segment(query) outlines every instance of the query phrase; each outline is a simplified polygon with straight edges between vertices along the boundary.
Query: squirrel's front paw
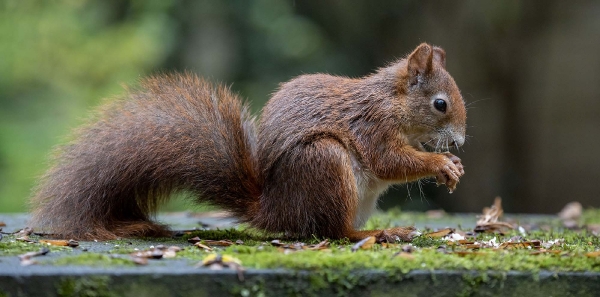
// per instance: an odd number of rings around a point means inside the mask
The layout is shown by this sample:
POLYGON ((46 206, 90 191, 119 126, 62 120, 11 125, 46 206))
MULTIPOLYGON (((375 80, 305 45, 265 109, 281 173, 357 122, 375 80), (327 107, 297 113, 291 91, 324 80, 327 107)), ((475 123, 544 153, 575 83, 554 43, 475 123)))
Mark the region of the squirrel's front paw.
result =
POLYGON ((400 241, 411 242, 414 237, 419 235, 419 234, 414 227, 398 227, 382 230, 380 234, 376 236, 376 242, 380 243, 384 242, 393 243, 400 241))
POLYGON ((450 194, 455 190, 461 176, 464 175, 464 168, 462 164, 460 159, 454 155, 448 152, 443 153, 444 159, 443 163, 440 167, 438 173, 437 171, 436 180, 437 184, 444 184, 448 187, 450 194))

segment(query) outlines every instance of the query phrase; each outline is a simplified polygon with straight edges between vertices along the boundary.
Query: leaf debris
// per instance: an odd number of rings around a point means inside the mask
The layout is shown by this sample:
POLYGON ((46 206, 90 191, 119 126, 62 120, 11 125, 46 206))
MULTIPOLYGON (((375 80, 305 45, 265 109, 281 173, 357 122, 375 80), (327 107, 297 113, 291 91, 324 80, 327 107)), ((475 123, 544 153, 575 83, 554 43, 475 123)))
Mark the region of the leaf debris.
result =
POLYGON ((351 251, 354 252, 355 252, 360 249, 371 249, 375 243, 376 242, 376 238, 374 236, 370 236, 368 237, 363 239, 352 246, 351 251))
POLYGON ((23 254, 19 255, 18 257, 22 266, 27 266, 37 264, 39 263, 31 258, 36 257, 43 256, 49 253, 51 251, 47 248, 45 247, 35 252, 30 252, 23 254))
POLYGON ((243 282, 244 278, 243 273, 244 269, 240 260, 236 258, 232 257, 228 255, 223 255, 216 253, 206 256, 201 262, 196 265, 196 267, 208 267, 212 270, 221 270, 224 268, 229 268, 237 271, 238 279, 243 282))
POLYGON ((494 203, 491 207, 484 207, 482 215, 478 216, 478 220, 476 226, 474 230, 476 232, 490 232, 503 233, 503 230, 510 229, 515 229, 512 225, 508 223, 499 221, 503 214, 502 204, 501 197, 496 197, 494 203))

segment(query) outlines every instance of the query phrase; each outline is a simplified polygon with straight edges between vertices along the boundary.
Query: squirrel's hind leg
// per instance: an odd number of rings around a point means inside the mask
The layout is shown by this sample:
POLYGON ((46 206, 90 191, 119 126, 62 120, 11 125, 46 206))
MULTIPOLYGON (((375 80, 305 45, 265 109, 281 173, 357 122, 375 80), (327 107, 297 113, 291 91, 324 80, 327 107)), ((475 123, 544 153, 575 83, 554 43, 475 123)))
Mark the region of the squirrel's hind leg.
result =
POLYGON ((343 238, 347 232, 352 226, 358 202, 356 183, 353 176, 351 160, 345 147, 337 139, 323 138, 311 142, 299 144, 289 149, 281 156, 279 161, 270 168, 265 176, 265 184, 260 202, 259 212, 251 223, 256 227, 272 232, 280 232, 299 237, 308 238, 315 236, 333 238, 343 238))

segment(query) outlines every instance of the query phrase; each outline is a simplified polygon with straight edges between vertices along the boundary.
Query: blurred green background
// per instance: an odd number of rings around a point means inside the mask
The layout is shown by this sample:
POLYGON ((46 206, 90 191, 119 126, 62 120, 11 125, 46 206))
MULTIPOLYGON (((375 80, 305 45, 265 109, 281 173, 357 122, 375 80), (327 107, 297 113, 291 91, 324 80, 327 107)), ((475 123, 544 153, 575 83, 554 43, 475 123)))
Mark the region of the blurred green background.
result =
MULTIPOLYGON (((577 200, 588 206, 600 206, 595 182, 600 179, 600 154, 595 153, 600 144, 600 1, 304 1, 262 0, 251 1, 85 0, 44 1, 22 0, 2 0, 0 4, 0 212, 25 211, 32 186, 48 166, 46 161, 53 147, 67 139, 70 130, 84 121, 89 111, 102 102, 123 93, 123 85, 134 85, 140 77, 157 72, 190 70, 217 82, 224 82, 250 101, 257 113, 279 83, 304 73, 320 72, 355 77, 364 75, 408 53, 422 41, 442 46, 447 52, 447 67, 459 85, 469 106, 469 142, 458 154, 463 160, 467 173, 452 196, 430 184, 401 186, 387 194, 380 205, 385 208, 400 204, 404 209, 443 208, 450 211, 478 211, 497 195, 503 196, 506 210, 512 212, 556 212, 568 201, 577 200)), ((165 208, 169 210, 187 207, 184 202, 178 202, 165 208)))

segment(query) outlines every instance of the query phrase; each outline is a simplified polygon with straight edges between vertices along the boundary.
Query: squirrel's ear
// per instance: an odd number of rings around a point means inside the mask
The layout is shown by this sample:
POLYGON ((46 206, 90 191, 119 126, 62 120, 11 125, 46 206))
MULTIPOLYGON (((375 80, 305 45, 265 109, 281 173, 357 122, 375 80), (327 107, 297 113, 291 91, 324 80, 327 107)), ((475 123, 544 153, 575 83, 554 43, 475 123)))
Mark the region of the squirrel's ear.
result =
POLYGON ((407 67, 408 73, 410 80, 411 85, 418 83, 418 79, 432 70, 433 66, 433 61, 434 51, 432 47, 426 43, 422 43, 409 55, 408 60, 407 67))
POLYGON ((445 69, 446 63, 446 54, 445 52, 442 48, 434 46, 433 49, 433 60, 437 63, 443 68, 445 69))

